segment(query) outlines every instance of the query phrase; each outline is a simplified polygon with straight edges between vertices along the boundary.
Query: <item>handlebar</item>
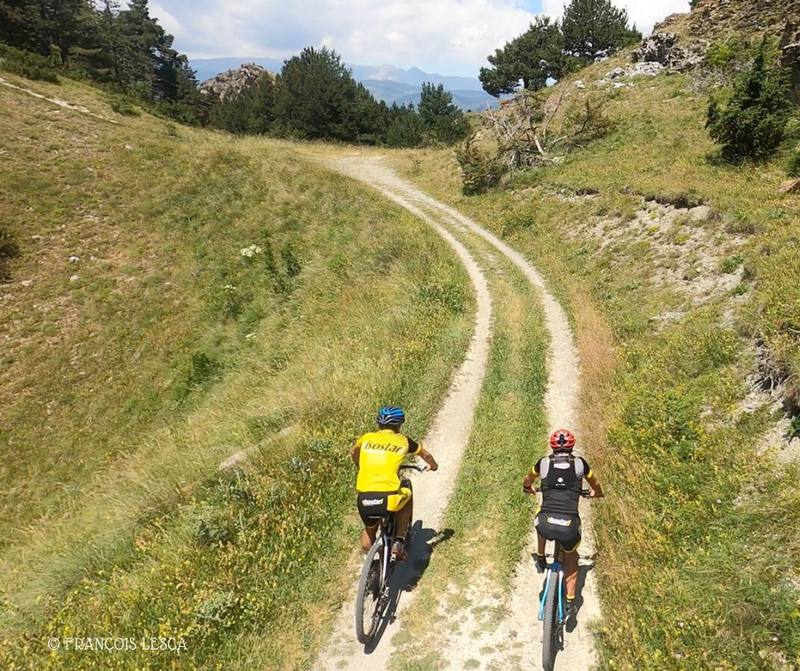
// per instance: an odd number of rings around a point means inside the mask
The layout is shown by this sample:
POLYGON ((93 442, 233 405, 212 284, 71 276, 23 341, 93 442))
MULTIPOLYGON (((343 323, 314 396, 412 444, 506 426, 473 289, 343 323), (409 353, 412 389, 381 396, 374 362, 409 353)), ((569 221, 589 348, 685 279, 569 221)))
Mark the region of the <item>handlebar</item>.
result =
POLYGON ((401 465, 399 470, 412 470, 421 473, 427 472, 429 470, 427 466, 422 466, 414 464, 405 464, 401 465))
MULTIPOLYGON (((591 498, 591 490, 587 489, 580 490, 580 496, 584 498, 591 498)), ((534 490, 533 488, 526 490, 524 486, 522 490, 524 494, 532 494, 537 493, 538 490, 534 490)))

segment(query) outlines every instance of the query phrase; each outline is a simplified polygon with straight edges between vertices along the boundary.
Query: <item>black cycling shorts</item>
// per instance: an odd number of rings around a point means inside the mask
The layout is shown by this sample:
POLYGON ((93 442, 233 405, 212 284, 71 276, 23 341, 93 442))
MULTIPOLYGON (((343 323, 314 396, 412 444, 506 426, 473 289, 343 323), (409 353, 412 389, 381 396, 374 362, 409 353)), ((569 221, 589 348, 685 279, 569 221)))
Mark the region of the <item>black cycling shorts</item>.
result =
POLYGON ((411 482, 404 479, 401 483, 400 489, 395 492, 362 492, 358 494, 357 505, 360 517, 366 527, 376 527, 382 519, 397 512, 404 507, 411 501, 412 495, 411 482))
POLYGON ((581 540, 581 522, 579 516, 566 515, 557 513, 553 513, 539 512, 536 517, 535 524, 538 533, 548 540, 560 542, 565 552, 572 552, 576 550, 581 540))

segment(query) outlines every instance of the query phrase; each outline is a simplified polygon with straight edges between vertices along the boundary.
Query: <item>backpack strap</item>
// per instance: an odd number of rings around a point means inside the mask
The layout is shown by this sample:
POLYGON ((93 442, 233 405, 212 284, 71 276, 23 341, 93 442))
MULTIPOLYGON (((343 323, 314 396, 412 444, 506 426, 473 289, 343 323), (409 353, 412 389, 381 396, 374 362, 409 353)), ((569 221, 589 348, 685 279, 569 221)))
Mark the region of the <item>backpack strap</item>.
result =
POLYGON ((584 464, 584 460, 581 458, 577 458, 573 457, 575 472, 578 480, 580 483, 583 479, 585 474, 584 464))

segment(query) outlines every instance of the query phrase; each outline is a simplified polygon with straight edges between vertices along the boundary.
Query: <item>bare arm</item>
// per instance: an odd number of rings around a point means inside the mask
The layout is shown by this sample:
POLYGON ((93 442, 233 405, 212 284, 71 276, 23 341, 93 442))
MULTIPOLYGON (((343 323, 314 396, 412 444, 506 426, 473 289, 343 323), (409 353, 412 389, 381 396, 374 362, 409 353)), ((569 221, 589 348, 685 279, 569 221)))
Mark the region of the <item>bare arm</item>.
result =
POLYGON ((428 465, 430 470, 434 471, 438 470, 438 464, 432 455, 425 448, 421 448, 418 454, 428 465))
POLYGON ((586 478, 592 490, 590 494, 590 498, 603 498, 604 494, 600 482, 594 474, 592 474, 586 478))
POLYGON ((357 442, 350 450, 350 457, 355 464, 357 468, 359 468, 360 462, 360 446, 357 442))
POLYGON ((523 480, 523 491, 526 493, 535 493, 536 489, 533 485, 538 476, 531 469, 526 475, 523 480))

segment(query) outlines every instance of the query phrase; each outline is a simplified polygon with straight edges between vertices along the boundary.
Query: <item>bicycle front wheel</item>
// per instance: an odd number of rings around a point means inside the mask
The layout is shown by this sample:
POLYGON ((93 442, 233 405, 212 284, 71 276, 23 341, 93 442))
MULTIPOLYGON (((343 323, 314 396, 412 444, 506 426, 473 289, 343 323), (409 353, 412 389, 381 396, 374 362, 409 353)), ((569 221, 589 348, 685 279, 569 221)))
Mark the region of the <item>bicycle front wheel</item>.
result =
POLYGON ((377 630, 380 617, 379 606, 382 584, 382 564, 384 556, 384 538, 380 534, 365 558, 359 581, 355 606, 355 621, 356 635, 359 642, 365 645, 371 641, 377 630))
POLYGON ((544 620, 542 648, 542 662, 544 671, 553 671, 558 647, 558 603, 559 575, 555 572, 550 571, 545 598, 544 620))

